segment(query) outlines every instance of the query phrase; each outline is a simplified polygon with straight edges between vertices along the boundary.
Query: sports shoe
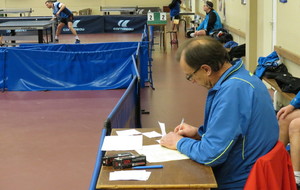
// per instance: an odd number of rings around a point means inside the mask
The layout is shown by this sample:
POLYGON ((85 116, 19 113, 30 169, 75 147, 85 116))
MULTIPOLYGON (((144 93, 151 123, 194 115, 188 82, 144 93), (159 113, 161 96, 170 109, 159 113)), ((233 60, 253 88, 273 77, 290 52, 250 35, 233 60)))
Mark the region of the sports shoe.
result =
POLYGON ((55 39, 55 43, 59 43, 59 39, 55 39))
POLYGON ((80 44, 80 40, 78 39, 76 39, 75 44, 80 44))

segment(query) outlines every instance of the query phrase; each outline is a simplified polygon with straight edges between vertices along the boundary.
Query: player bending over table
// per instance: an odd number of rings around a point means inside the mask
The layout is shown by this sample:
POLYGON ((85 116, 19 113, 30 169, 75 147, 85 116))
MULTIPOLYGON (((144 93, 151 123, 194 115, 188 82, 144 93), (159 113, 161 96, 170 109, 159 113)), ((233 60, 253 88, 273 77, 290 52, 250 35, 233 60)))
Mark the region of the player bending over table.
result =
POLYGON ((66 25, 67 25, 70 30, 75 37, 75 43, 78 44, 80 43, 80 40, 75 29, 73 27, 73 22, 74 18, 72 12, 67 8, 65 4, 59 2, 55 2, 48 0, 50 1, 46 1, 45 4, 49 9, 52 8, 54 17, 53 19, 56 18, 58 19, 58 24, 55 37, 55 42, 58 43, 59 41, 59 36, 63 27, 66 25))

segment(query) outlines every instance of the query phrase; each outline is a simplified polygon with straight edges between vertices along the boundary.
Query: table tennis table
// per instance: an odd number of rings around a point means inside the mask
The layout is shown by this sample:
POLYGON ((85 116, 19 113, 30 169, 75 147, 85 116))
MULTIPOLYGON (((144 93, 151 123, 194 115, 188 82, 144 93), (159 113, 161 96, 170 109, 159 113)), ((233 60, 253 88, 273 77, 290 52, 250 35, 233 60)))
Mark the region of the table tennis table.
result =
POLYGON ((0 30, 11 30, 11 35, 9 36, 3 36, 3 40, 9 40, 13 41, 17 39, 22 39, 20 38, 26 39, 26 35, 24 36, 16 36, 16 30, 37 30, 38 32, 38 37, 37 39, 38 43, 42 43, 44 42, 43 37, 43 31, 47 32, 46 33, 47 38, 46 42, 49 43, 47 30, 50 28, 51 30, 51 36, 50 41, 53 42, 55 33, 55 23, 57 22, 50 20, 13 20, 1 23, 0 24, 0 30))
POLYGON ((110 12, 121 12, 121 14, 123 13, 136 14, 137 10, 137 7, 104 7, 100 6, 100 11, 103 11, 105 15, 108 14, 109 16, 110 12))
POLYGON ((33 11, 32 8, 22 9, 5 8, 4 8, 0 8, 0 14, 1 14, 6 17, 7 17, 7 14, 18 14, 21 16, 19 17, 26 16, 26 12, 28 17, 29 16, 30 16, 33 11))

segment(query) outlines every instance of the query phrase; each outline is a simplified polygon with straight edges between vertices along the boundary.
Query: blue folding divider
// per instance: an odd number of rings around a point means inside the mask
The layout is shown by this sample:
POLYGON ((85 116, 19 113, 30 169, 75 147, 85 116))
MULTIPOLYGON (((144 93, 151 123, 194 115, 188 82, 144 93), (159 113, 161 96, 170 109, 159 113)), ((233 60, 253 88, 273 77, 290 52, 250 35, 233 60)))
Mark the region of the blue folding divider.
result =
POLYGON ((136 60, 138 69, 140 76, 140 84, 142 88, 145 87, 145 82, 147 82, 149 81, 148 76, 148 62, 149 58, 148 51, 148 42, 146 41, 141 41, 138 46, 137 48, 136 55, 136 60))
POLYGON ((5 79, 4 81, 5 77, 5 48, 0 48, 0 87, 3 91, 5 88, 5 79))
POLYGON ((106 152, 101 150, 103 145, 104 139, 106 135, 109 135, 106 128, 104 127, 102 130, 102 135, 101 133, 100 141, 96 158, 96 161, 90 184, 89 190, 95 190, 98 178, 102 165, 102 158, 106 152))
POLYGON ((118 49, 136 47, 136 52, 133 52, 133 54, 137 54, 138 62, 139 66, 138 67, 141 77, 141 87, 144 87, 145 82, 149 81, 148 76, 148 58, 149 60, 148 42, 146 41, 143 41, 139 42, 112 42, 106 43, 84 44, 50 44, 21 44, 20 46, 21 48, 25 48, 27 47, 29 49, 34 48, 38 48, 42 51, 49 51, 70 52, 81 52, 98 51, 111 50, 118 49))
POLYGON ((7 84, 8 90, 26 91, 29 90, 99 90, 107 89, 126 88, 129 84, 132 77, 132 73, 130 69, 130 65, 126 59, 130 58, 132 54, 136 51, 136 47, 118 49, 88 52, 64 52, 44 51, 17 49, 7 49, 6 62, 6 68, 8 77, 7 84))
POLYGON ((105 135, 110 135, 112 128, 122 128, 127 127, 136 128, 141 127, 140 118, 140 101, 139 90, 140 92, 139 85, 139 74, 136 65, 134 56, 127 60, 131 63, 131 69, 134 74, 133 78, 130 84, 123 95, 109 115, 104 123, 104 126, 101 137, 96 158, 96 161, 90 185, 89 190, 95 190, 96 188, 97 180, 99 176, 101 170, 102 164, 102 158, 105 152, 101 150, 105 135))
POLYGON ((137 79, 136 75, 135 78, 128 87, 126 91, 112 111, 109 115, 106 121, 108 128, 140 128, 140 122, 138 125, 136 116, 137 104, 137 79))
POLYGON ((20 48, 25 48, 29 49, 34 48, 39 48, 40 50, 55 51, 74 52, 78 52, 95 51, 110 50, 124 48, 137 47, 137 46, 139 42, 109 42, 107 43, 100 43, 80 44, 20 44, 20 48))

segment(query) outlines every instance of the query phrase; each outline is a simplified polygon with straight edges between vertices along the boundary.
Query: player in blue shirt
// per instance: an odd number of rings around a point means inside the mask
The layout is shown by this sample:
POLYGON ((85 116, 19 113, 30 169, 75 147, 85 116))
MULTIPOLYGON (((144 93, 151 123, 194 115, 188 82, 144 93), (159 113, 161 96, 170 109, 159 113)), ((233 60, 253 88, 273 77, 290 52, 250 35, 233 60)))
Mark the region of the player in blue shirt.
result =
POLYGON ((46 0, 45 4, 49 9, 52 8, 54 17, 57 18, 59 23, 58 24, 55 37, 55 42, 59 42, 59 38, 58 38, 61 32, 62 28, 66 25, 70 30, 75 37, 75 43, 80 43, 80 40, 75 29, 73 27, 73 20, 74 18, 72 12, 67 8, 65 4, 59 2, 47 1, 46 0))

